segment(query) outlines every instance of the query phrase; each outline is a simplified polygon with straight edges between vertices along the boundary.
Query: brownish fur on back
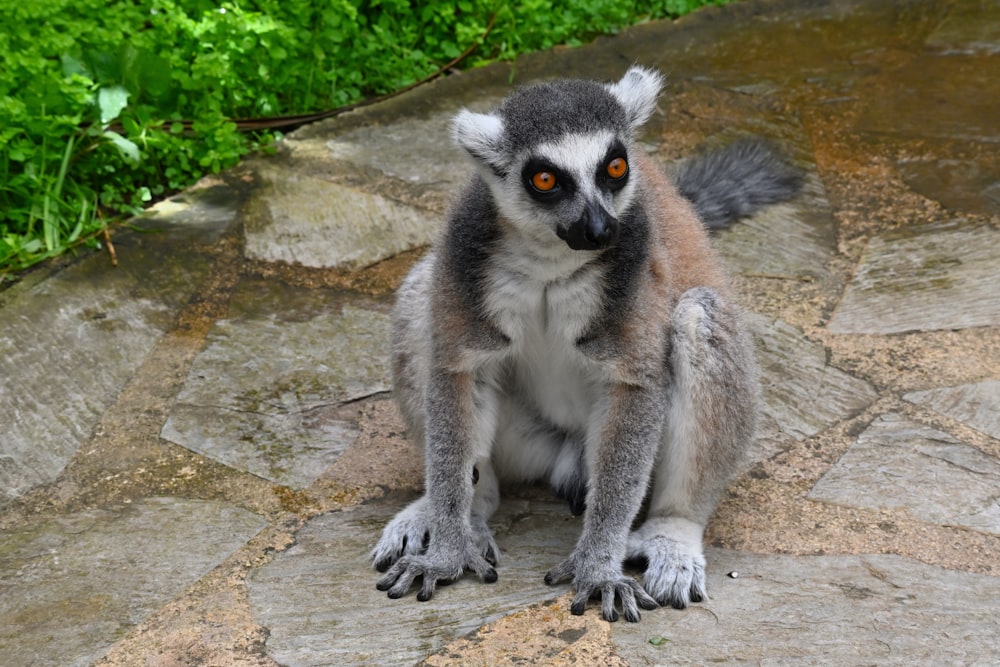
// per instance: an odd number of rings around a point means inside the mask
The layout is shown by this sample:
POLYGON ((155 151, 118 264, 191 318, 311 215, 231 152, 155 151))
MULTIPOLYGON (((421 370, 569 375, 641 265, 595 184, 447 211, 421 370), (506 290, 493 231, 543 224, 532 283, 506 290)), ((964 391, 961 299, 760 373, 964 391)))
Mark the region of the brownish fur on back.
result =
POLYGON ((654 162, 645 156, 636 155, 631 159, 638 165, 644 179, 645 203, 650 212, 650 217, 658 223, 655 227, 656 241, 651 249, 651 268, 658 282, 664 283, 671 307, 685 290, 698 286, 710 287, 728 297, 729 287, 727 278, 714 251, 711 247, 706 230, 690 202, 681 196, 674 185, 654 162))

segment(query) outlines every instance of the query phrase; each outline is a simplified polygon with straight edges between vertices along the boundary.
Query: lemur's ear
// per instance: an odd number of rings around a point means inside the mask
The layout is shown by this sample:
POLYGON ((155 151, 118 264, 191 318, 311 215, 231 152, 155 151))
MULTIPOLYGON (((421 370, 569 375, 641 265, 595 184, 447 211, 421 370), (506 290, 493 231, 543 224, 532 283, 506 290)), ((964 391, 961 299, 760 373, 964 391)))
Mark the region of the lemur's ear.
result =
POLYGON ((504 171, 506 166, 504 156, 502 140, 504 128, 503 120, 496 115, 476 113, 463 108, 453 120, 452 132, 455 142, 477 160, 496 171, 504 171))
POLYGON ((607 85, 608 90, 616 97, 627 113, 630 126, 634 129, 639 127, 649 119, 655 109, 657 98, 663 86, 663 76, 655 70, 633 65, 617 83, 607 85))

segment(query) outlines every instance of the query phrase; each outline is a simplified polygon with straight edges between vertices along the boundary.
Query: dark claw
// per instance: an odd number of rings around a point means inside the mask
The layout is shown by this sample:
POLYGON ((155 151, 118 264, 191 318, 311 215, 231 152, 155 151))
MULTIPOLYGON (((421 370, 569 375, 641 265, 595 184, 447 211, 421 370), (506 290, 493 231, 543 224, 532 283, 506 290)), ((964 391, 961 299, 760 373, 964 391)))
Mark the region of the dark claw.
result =
POLYGON ((638 612, 634 613, 630 611, 625 611, 624 613, 626 621, 632 623, 636 623, 641 620, 641 616, 638 612))
POLYGON ((606 621, 611 622, 613 623, 618 621, 619 620, 619 616, 618 612, 614 609, 611 610, 610 618, 605 618, 606 621))
POLYGON ((586 600, 580 600, 582 601, 572 603, 570 608, 571 614, 579 616, 584 614, 586 607, 586 600))
POLYGON ((685 609, 687 605, 683 600, 677 599, 671 601, 671 605, 674 609, 681 610, 685 609))
POLYGON ((487 571, 483 578, 483 582, 490 584, 495 583, 498 579, 498 575, 495 569, 491 569, 487 571))
POLYGON ((484 558, 490 565, 495 566, 497 565, 498 559, 496 554, 491 547, 484 556, 484 558))
POLYGON ((391 557, 387 557, 382 559, 375 562, 374 566, 377 571, 381 573, 386 572, 391 565, 393 561, 391 557))
POLYGON ((430 600, 433 596, 433 591, 427 591, 421 590, 417 595, 417 600, 421 602, 425 602, 430 600))
POLYGON ((640 607, 646 610, 653 610, 658 608, 659 606, 655 600, 642 597, 638 599, 638 603, 640 607))
POLYGON ((693 591, 691 593, 691 601, 695 603, 698 603, 703 602, 703 598, 701 594, 697 592, 693 591))
POLYGON ((473 485, 475 485, 479 482, 480 474, 477 467, 474 466, 473 469, 472 477, 473 485))

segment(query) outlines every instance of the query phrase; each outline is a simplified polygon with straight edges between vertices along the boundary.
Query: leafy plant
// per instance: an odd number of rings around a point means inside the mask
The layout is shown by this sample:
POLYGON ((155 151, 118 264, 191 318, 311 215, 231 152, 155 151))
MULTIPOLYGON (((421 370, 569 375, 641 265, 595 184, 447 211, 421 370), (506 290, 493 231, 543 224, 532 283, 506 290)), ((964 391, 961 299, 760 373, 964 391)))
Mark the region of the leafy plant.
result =
POLYGON ((400 0, 36 0, 0 3, 0 278, 83 244, 95 244, 110 221, 132 215, 153 199, 186 187, 203 175, 228 168, 249 152, 274 140, 273 132, 240 132, 235 119, 307 113, 335 108, 399 89, 436 72, 472 45, 479 45, 467 64, 472 66, 563 43, 574 44, 639 21, 683 13, 702 5, 727 0, 663 0, 630 3, 619 0, 579 0, 571 4, 547 0, 524 0, 516 4, 491 0, 428 1, 400 0))

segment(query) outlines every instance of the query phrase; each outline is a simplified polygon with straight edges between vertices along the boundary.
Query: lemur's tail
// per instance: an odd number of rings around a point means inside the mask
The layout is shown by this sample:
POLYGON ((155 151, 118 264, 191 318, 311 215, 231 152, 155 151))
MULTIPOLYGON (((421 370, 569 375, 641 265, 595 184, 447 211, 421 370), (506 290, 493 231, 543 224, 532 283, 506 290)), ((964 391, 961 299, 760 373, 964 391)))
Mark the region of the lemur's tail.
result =
POLYGON ((740 139, 718 150, 710 151, 687 160, 679 169, 674 179, 681 194, 692 203, 707 228, 712 229, 722 228, 745 216, 750 215, 765 206, 785 201, 795 196, 803 186, 804 174, 776 149, 774 145, 765 139, 755 137, 740 139))

